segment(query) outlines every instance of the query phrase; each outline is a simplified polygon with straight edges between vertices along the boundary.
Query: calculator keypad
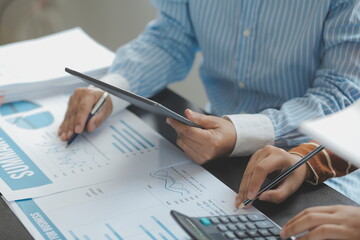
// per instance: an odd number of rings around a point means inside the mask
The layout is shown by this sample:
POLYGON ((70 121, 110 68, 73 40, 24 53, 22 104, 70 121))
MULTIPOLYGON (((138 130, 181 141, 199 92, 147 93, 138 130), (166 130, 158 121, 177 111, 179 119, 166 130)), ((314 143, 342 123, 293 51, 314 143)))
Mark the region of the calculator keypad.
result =
POLYGON ((259 240, 276 240, 281 239, 279 236, 280 232, 280 228, 272 222, 265 216, 261 214, 239 214, 235 215, 213 217, 192 218, 198 220, 198 226, 203 230, 205 234, 210 232, 214 233, 215 231, 221 234, 224 239, 259 240))

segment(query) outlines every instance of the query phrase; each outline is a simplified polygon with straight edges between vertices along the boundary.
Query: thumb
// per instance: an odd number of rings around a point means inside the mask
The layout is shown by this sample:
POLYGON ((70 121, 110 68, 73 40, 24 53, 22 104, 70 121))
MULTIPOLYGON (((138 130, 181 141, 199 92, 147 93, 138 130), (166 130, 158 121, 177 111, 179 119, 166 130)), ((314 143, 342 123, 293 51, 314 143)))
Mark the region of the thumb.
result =
POLYGON ((260 195, 259 200, 266 201, 274 203, 280 203, 282 202, 295 192, 295 190, 290 182, 284 182, 277 187, 277 188, 266 191, 260 195))
POLYGON ((201 126, 206 129, 213 129, 219 127, 218 121, 216 121, 216 118, 212 116, 207 116, 207 115, 192 111, 193 110, 187 109, 185 111, 185 116, 191 121, 201 126))
POLYGON ((93 131, 111 114, 112 110, 112 103, 110 99, 108 98, 100 111, 93 116, 89 121, 86 127, 87 129, 87 131, 91 132, 93 131))

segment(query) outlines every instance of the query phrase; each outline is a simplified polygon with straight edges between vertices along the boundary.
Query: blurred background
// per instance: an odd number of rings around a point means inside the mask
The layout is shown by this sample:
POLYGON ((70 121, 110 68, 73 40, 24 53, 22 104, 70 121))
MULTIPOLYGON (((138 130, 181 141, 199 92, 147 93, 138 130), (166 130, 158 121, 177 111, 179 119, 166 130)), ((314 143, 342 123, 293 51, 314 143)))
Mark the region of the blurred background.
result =
MULTIPOLYGON (((79 26, 83 29, 93 38, 101 44, 114 51, 120 46, 135 38, 138 34, 142 32, 147 23, 156 16, 156 11, 149 0, 46 0, 0 0, 0 45, 9 43, 38 37, 74 27, 79 26)), ((175 92, 201 107, 205 106, 207 99, 198 75, 199 55, 198 55, 192 70, 186 80, 169 86, 175 92)))

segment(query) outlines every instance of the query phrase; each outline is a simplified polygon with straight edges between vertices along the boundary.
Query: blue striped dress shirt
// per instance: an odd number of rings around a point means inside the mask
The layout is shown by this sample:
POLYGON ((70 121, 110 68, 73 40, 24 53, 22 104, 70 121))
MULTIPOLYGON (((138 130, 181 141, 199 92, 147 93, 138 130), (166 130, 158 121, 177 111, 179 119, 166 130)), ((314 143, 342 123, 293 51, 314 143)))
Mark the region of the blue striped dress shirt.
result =
POLYGON ((266 144, 274 144, 278 146, 294 146, 310 139, 297 132, 297 127, 302 121, 320 117, 343 109, 360 97, 360 5, 358 1, 300 0, 154 0, 153 4, 158 11, 156 19, 150 22, 142 34, 136 39, 118 49, 113 64, 104 80, 116 85, 121 81, 127 81, 131 90, 144 96, 151 96, 173 82, 183 80, 191 68, 197 50, 202 53, 202 61, 199 72, 209 99, 212 114, 220 116, 228 115, 237 130, 237 142, 233 155, 244 155, 252 153, 266 144))

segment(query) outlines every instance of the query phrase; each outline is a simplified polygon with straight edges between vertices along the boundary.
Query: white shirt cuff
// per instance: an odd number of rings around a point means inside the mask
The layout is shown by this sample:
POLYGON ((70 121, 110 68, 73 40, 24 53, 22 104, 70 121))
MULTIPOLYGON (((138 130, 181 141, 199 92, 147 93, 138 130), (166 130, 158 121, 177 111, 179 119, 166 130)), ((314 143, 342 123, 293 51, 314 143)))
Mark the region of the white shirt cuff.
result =
POLYGON ((260 114, 238 114, 234 115, 227 115, 223 117, 230 119, 233 124, 235 128, 236 132, 236 142, 235 147, 233 151, 230 156, 247 156, 252 154, 256 151, 262 148, 266 145, 274 145, 275 135, 274 127, 271 120, 267 116, 260 114))
MULTIPOLYGON (((101 78, 100 80, 104 82, 114 86, 128 91, 130 90, 130 86, 128 80, 121 76, 122 75, 112 74, 108 74, 101 78)), ((115 96, 110 94, 111 99, 113 108, 111 116, 112 115, 114 115, 119 112, 123 110, 130 105, 130 103, 119 98, 115 96)))

